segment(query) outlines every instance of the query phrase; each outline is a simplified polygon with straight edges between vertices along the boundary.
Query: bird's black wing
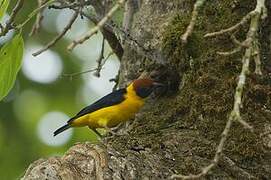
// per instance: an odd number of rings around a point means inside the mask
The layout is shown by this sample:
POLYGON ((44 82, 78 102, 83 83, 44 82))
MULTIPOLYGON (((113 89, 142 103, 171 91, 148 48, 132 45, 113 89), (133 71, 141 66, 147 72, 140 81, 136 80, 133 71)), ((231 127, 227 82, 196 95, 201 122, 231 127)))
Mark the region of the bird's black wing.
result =
POLYGON ((94 103, 88 106, 83 109, 75 116, 68 121, 68 123, 72 122, 73 120, 85 115, 93 112, 100 109, 111 106, 118 104, 122 102, 125 100, 125 96, 124 96, 126 93, 127 92, 126 89, 120 89, 115 91, 103 97, 94 103))

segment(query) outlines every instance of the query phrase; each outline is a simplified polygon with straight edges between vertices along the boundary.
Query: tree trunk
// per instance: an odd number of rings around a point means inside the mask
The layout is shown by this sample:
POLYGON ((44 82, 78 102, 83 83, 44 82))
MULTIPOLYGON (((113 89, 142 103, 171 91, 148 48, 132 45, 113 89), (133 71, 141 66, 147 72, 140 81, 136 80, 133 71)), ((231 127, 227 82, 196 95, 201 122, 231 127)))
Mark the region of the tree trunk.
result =
MULTIPOLYGON (((193 33, 188 39, 187 44, 182 43, 181 38, 189 23, 195 1, 179 0, 142 0, 140 6, 133 19, 131 34, 136 40, 137 45, 126 43, 121 63, 120 78, 121 84, 136 78, 144 71, 155 71, 154 77, 170 85, 159 97, 149 99, 143 109, 136 116, 128 135, 106 137, 101 144, 80 143, 73 146, 61 157, 54 157, 47 159, 41 159, 31 164, 22 179, 168 179, 174 174, 183 174, 187 175, 200 173, 202 168, 212 163, 221 135, 233 106, 235 90, 242 65, 243 50, 230 56, 217 55, 216 51, 228 51, 235 48, 229 34, 208 38, 202 37, 207 33, 230 27, 239 22, 244 16, 255 8, 257 2, 244 0, 233 1, 229 0, 217 1, 206 1, 200 10, 193 33)), ((230 131, 219 162, 204 178, 209 179, 271 179, 271 135, 267 133, 271 131, 271 48, 270 44, 271 35, 270 1, 265 3, 268 9, 269 17, 262 21, 258 35, 260 47, 263 75, 255 75, 253 59, 250 68, 251 72, 247 79, 242 100, 241 116, 255 131, 251 132, 236 121, 230 131)), ((243 25, 236 35, 237 39, 245 39, 249 23, 243 25)))

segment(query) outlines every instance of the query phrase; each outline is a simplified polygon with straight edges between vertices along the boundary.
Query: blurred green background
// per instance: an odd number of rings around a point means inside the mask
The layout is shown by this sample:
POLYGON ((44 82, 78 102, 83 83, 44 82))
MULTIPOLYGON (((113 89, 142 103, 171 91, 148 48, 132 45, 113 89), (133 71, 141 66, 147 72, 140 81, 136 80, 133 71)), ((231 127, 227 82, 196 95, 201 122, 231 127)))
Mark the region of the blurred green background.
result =
MULTIPOLYGON (((95 68, 97 59, 101 50, 102 38, 101 34, 97 34, 84 44, 80 45, 71 52, 66 51, 67 45, 74 39, 89 29, 92 25, 88 20, 84 19, 78 18, 70 31, 51 49, 34 58, 32 54, 41 48, 59 33, 60 33, 73 13, 71 10, 60 10, 46 9, 44 13, 45 18, 42 23, 42 29, 39 33, 31 37, 29 35, 35 18, 24 27, 23 32, 25 47, 22 68, 18 75, 15 85, 9 95, 0 102, 0 179, 17 179, 21 177, 30 163, 42 157, 46 158, 53 155, 61 155, 71 146, 76 142, 89 141, 96 141, 96 136, 87 128, 81 128, 69 130, 53 138, 53 131, 62 125, 82 108, 102 96, 112 91, 114 84, 108 80, 114 78, 118 71, 119 63, 115 55, 109 58, 101 72, 101 78, 96 78, 92 72, 71 78, 63 77, 63 74, 79 72, 95 68)), ((37 1, 25 1, 24 6, 16 20, 17 24, 21 22, 37 7, 37 1)), ((0 43, 1 45, 14 35, 14 32, 10 32, 6 37, 0 37, 0 43)), ((14 6, 15 1, 11 1, 8 12, 3 20, 8 19, 8 15, 14 6)), ((105 56, 110 52, 108 45, 106 45, 105 56)))

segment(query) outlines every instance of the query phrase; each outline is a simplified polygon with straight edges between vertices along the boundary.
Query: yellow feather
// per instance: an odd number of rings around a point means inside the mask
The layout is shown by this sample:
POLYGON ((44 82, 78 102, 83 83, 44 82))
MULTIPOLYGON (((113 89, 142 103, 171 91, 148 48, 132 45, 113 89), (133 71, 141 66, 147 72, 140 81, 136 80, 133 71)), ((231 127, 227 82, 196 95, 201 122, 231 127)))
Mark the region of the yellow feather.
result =
POLYGON ((136 95, 136 92, 135 92, 132 84, 127 87, 127 92, 125 95, 125 99, 122 103, 112 106, 100 109, 89 114, 87 114, 75 120, 70 124, 75 127, 80 126, 88 126, 92 128, 96 128, 113 127, 134 117, 134 116, 140 109, 144 104, 144 99, 143 99, 136 95))

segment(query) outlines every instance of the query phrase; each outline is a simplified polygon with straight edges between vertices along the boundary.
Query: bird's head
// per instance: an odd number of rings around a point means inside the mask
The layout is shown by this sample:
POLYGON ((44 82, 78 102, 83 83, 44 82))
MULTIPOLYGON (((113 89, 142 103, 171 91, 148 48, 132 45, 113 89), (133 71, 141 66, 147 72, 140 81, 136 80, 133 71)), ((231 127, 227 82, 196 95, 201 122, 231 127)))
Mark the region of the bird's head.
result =
POLYGON ((142 98, 146 98, 148 96, 158 87, 160 87, 164 85, 160 83, 158 83, 156 82, 151 79, 147 78, 140 78, 142 79, 137 79, 132 82, 132 84, 133 88, 138 96, 142 98))

